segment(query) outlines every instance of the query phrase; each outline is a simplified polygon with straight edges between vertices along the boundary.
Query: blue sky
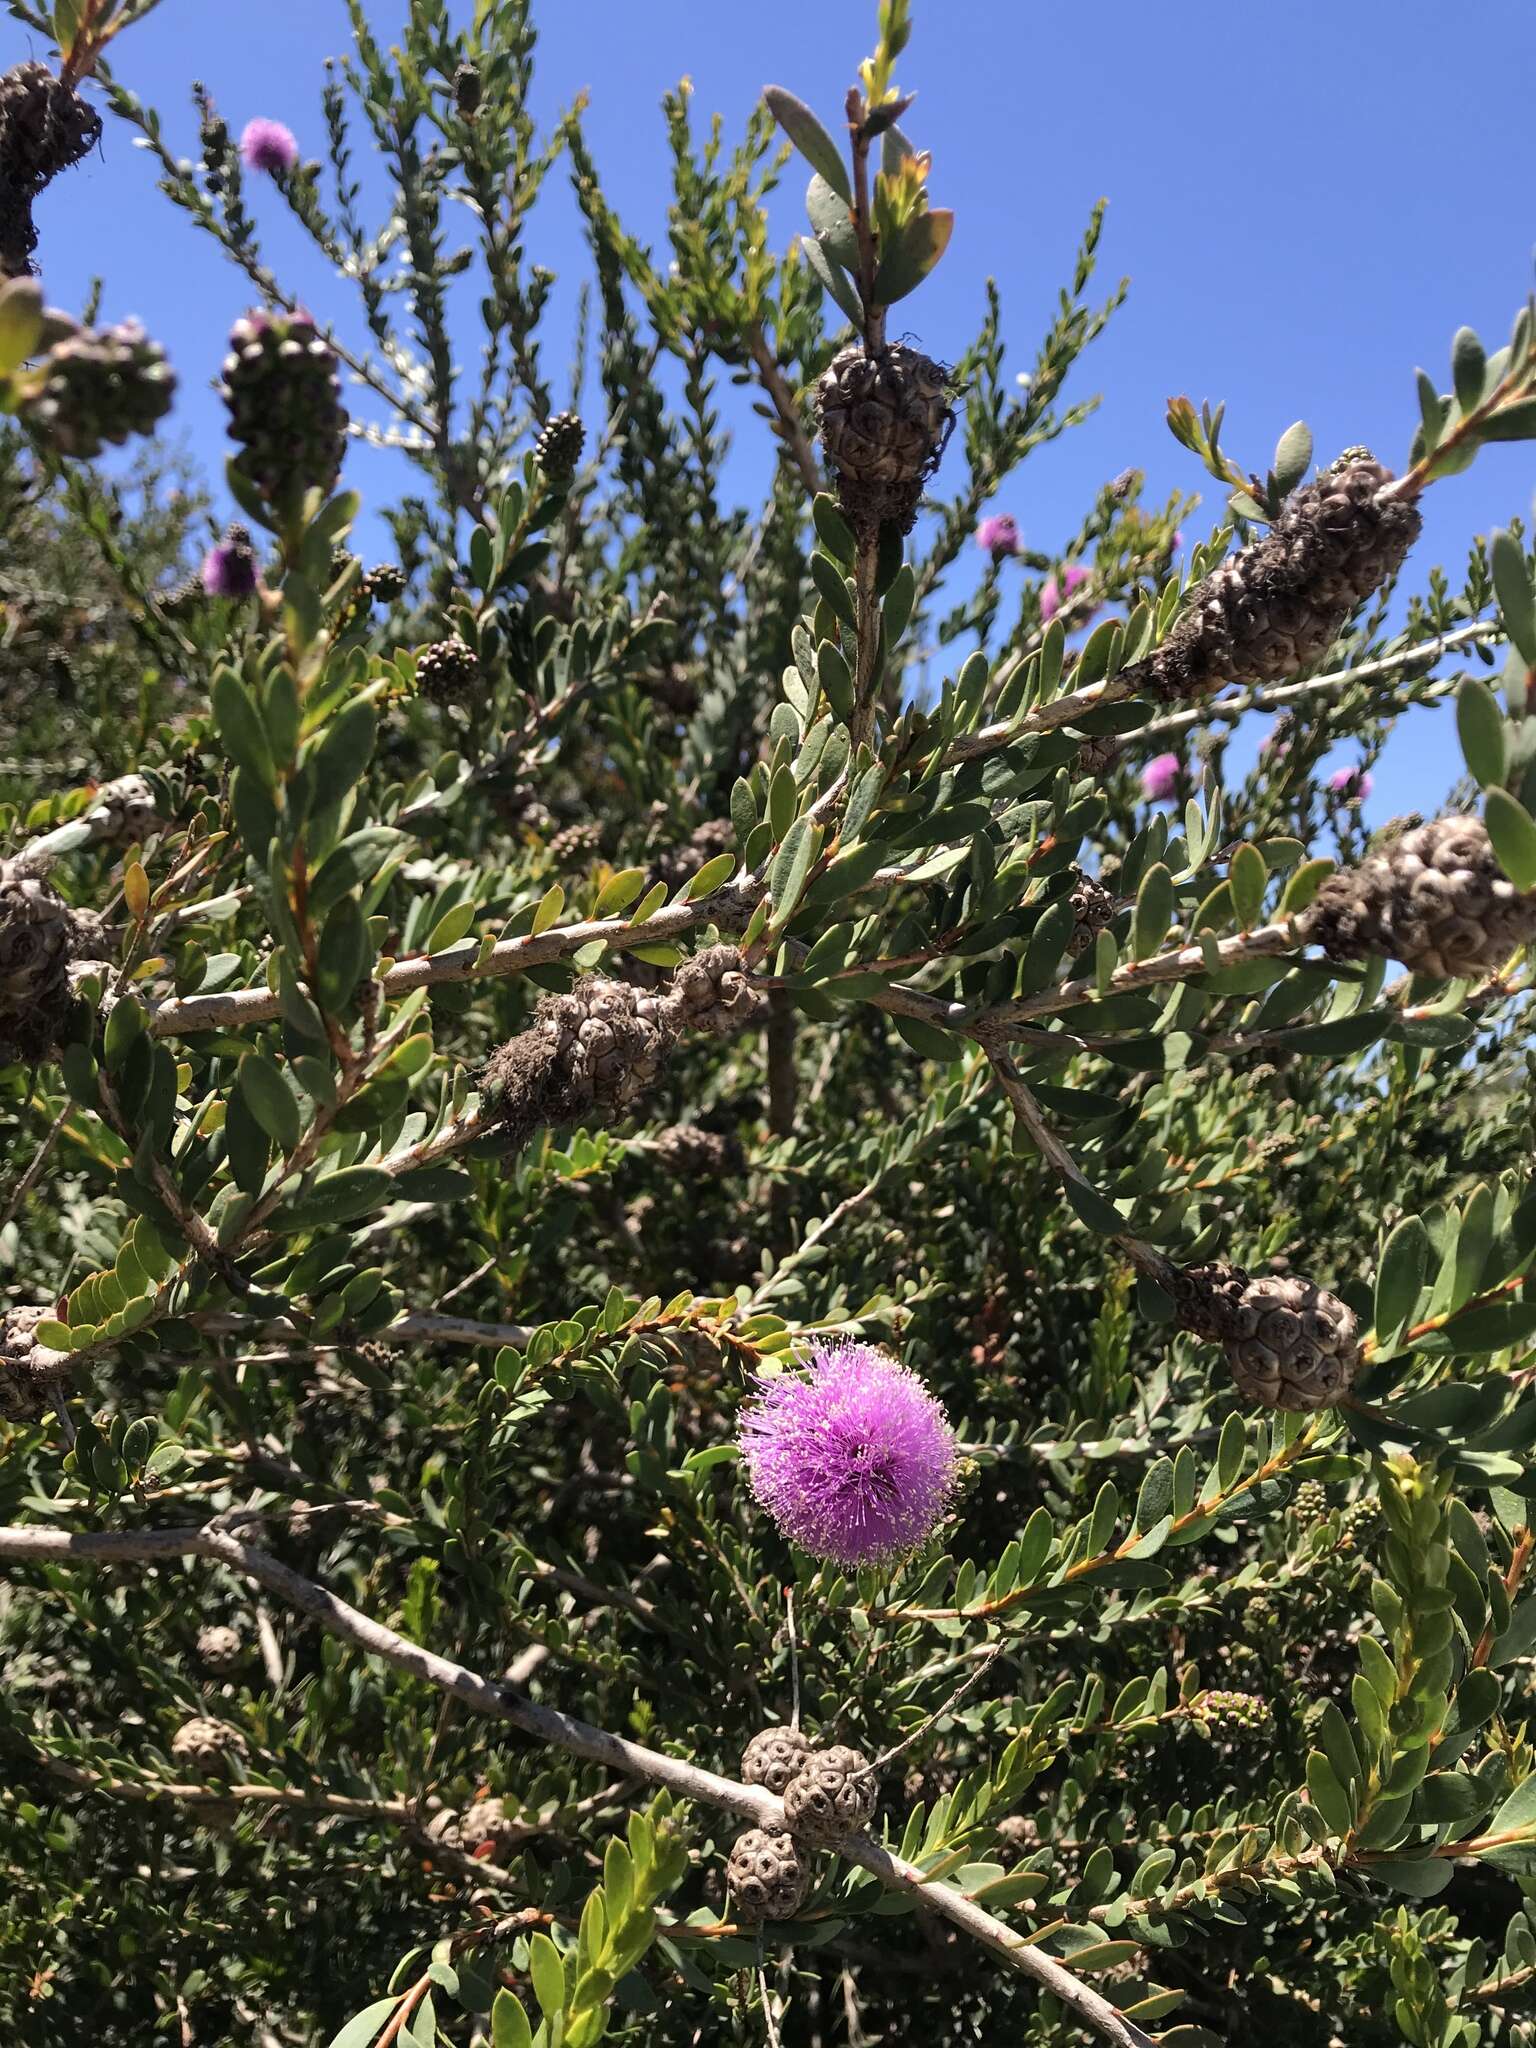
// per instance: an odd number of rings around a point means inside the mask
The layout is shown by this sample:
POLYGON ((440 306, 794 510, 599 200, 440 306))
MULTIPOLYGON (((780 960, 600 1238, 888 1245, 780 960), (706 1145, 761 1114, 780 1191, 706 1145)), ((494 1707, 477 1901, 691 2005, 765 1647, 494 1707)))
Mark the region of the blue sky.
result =
MULTIPOLYGON (((1109 198, 1101 278, 1132 277, 1130 300, 1079 369, 1068 395, 1106 392, 1096 419, 1031 459, 997 507, 1015 513, 1032 547, 1057 546, 1103 480, 1131 463, 1147 471, 1149 500, 1210 482, 1162 424, 1168 394, 1227 400, 1226 444, 1239 462, 1260 466, 1291 419, 1308 419, 1321 457, 1360 440, 1398 467, 1416 418, 1412 371, 1421 362, 1445 384, 1451 333, 1468 321, 1495 347, 1532 282, 1533 204, 1528 151, 1536 17, 1527 0, 1485 0, 1465 11, 1436 0, 1306 0, 1276 10, 1192 0, 1171 8, 1108 0, 1091 10, 1006 0, 915 0, 916 34, 898 76, 919 98, 903 126, 934 157, 933 196, 958 214, 953 243, 940 270, 904 308, 904 322, 934 355, 955 357, 975 330, 988 274, 1000 283, 1013 369, 1027 364, 1093 201, 1109 198)), ((535 111, 545 122, 583 87, 591 95, 587 130, 612 203, 641 238, 661 244, 669 183, 659 97, 686 72, 701 120, 718 108, 733 136, 765 82, 786 83, 833 123, 844 89, 873 40, 873 0, 777 0, 771 9, 681 0, 539 0, 535 111)), ((223 417, 211 390, 229 323, 248 303, 244 279, 155 192, 152 161, 111 121, 101 153, 57 183, 39 207, 43 280, 52 300, 77 307, 98 275, 107 319, 137 312, 166 345, 183 376, 177 422, 194 455, 217 474, 223 417)), ((261 6, 168 0, 118 45, 118 74, 163 115, 173 149, 196 154, 189 81, 204 78, 235 133, 255 113, 283 119, 318 156, 323 60, 348 44, 342 0, 265 0, 261 6)), ((1469 535, 1531 509, 1536 443, 1487 449, 1471 472, 1433 488, 1416 563, 1460 566, 1469 535)), ((1415 714, 1390 750, 1371 813, 1435 806, 1459 767, 1447 717, 1415 714)), ((310 257, 274 193, 252 192, 274 267, 328 317, 347 303, 310 257)), ((573 281, 585 272, 575 211, 559 173, 529 239, 529 255, 573 281)), ((743 414, 735 473, 750 494, 771 458, 762 424, 743 414)), ((802 175, 794 169, 776 198, 777 240, 799 230, 802 175)), ((348 476, 377 500, 391 489, 386 457, 362 457, 348 476)), ((368 0, 377 34, 394 35, 404 0, 368 0)), ((0 27, 4 64, 31 53, 33 39, 11 22, 0 27)))

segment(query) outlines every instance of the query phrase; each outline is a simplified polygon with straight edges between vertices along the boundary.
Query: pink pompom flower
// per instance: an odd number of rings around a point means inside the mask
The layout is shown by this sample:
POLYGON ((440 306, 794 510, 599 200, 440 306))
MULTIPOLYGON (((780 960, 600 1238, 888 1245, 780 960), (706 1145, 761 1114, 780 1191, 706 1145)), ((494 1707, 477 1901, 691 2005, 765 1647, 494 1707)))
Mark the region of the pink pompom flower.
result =
POLYGON ((1020 550, 1021 538, 1017 524, 1012 515, 1004 513, 989 516, 978 523, 975 536, 978 546, 996 559, 1017 554, 1020 550))
POLYGON ((1374 786, 1373 779, 1368 771, 1358 766, 1338 769, 1328 777, 1327 788, 1344 802, 1359 803, 1369 797, 1374 786))
POLYGON ((1090 571, 1080 564, 1067 564, 1062 569, 1059 579, 1054 576, 1047 581, 1040 592, 1040 607, 1042 619, 1048 623, 1055 618, 1064 602, 1090 579, 1090 571))
POLYGON ((1143 770, 1141 782, 1143 796, 1148 802, 1155 803, 1169 800, 1174 796, 1182 771, 1182 766, 1179 756, 1172 752, 1165 752, 1152 757, 1143 770))
POLYGON ((241 135, 240 152, 245 165, 252 171, 274 174, 290 172, 298 161, 298 145, 295 136, 284 124, 265 117, 256 117, 247 124, 241 135))
POLYGON ((206 553, 201 568, 201 580, 204 591, 211 596, 241 598, 251 595, 257 586, 257 560, 249 531, 235 524, 228 529, 223 539, 206 553))
POLYGON ((787 1538, 810 1554, 849 1569, 900 1558, 932 1535, 953 1493, 958 1455, 946 1412, 914 1373, 875 1346, 847 1343, 815 1346, 805 1372, 757 1378, 754 1398, 741 1415, 738 1438, 754 1494, 787 1538))

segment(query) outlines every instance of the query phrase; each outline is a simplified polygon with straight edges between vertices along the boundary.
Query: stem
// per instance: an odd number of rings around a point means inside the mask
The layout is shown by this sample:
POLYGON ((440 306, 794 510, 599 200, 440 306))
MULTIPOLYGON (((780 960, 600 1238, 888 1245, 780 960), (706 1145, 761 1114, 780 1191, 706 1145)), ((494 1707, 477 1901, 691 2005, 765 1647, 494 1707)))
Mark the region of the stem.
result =
MULTIPOLYGON (((1048 1125, 1039 1106, 1005 1048, 983 1036, 982 1046, 1018 1119, 1035 1146, 1069 1190, 1074 1187, 1086 1192, 1096 1204, 1106 1200, 1093 1189, 1069 1152, 1048 1125)), ((1167 1286, 1172 1270, 1168 1261, 1150 1245, 1126 1229, 1111 1234, 1140 1272, 1167 1286)))
POLYGON ((1377 682, 1408 675, 1422 666, 1428 668, 1453 649, 1505 638, 1498 620, 1473 621, 1411 648, 1279 687, 1259 686, 1156 719, 1126 737, 1139 747, 1145 741, 1167 737, 1207 723, 1235 724, 1248 710, 1276 710, 1309 698, 1341 692, 1356 682, 1377 682))
POLYGON ((825 488, 813 446, 804 426, 799 406, 759 322, 754 322, 745 330, 746 345, 765 392, 772 404, 781 427, 783 444, 807 491, 814 497, 825 488))

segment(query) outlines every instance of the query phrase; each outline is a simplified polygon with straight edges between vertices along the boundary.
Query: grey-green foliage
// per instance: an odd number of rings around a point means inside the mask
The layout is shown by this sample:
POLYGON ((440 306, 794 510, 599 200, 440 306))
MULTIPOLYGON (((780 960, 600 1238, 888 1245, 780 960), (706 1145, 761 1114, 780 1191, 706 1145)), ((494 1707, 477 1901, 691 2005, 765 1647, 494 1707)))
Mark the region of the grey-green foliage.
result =
MULTIPOLYGON (((1307 467, 1304 432, 1240 469, 1222 448, 1220 409, 1171 409, 1175 434, 1233 494, 1176 567, 1194 496, 1144 507, 1135 475, 1097 493, 1055 554, 995 559, 977 588, 955 588, 961 548, 1021 463, 1084 416, 1076 360, 1114 312, 1093 296, 1097 215, 1056 318, 1038 346, 1005 353, 1000 292, 958 367, 963 418, 905 543, 845 519, 811 407, 850 306, 876 340, 944 253, 892 71, 910 24, 892 0, 864 76, 874 252, 838 134, 775 88, 736 147, 695 129, 686 87, 664 109, 674 151, 669 256, 626 227, 575 108, 540 135, 527 110, 534 27, 524 4, 413 4, 396 47, 354 10, 355 52, 323 88, 329 169, 250 180, 203 103, 200 155, 98 62, 110 104, 158 160, 168 197, 254 280, 284 296, 262 235, 277 203, 355 287, 358 414, 408 447, 417 474, 386 508, 401 573, 376 583, 346 493, 273 507, 239 494, 259 533, 266 598, 232 601, 171 591, 181 516, 114 523, 106 485, 41 445, 21 449, 6 596, 62 559, 111 592, 112 650, 88 717, 21 700, 37 768, 4 813, 7 856, 91 815, 91 783, 140 768, 160 819, 127 841, 66 828, 53 880, 115 925, 113 958, 78 970, 80 1003, 57 1058, 0 1072, 6 1298, 69 1360, 55 1407, 0 1424, 0 1520, 37 1531, 221 1524, 410 1640, 664 1756, 734 1777, 745 1739, 788 1714, 892 1762, 876 1829, 1170 2044, 1530 2041, 1536 1778, 1527 1727, 1533 1598, 1528 964, 1475 988, 1252 937, 1366 851, 1349 794, 1319 789, 1316 764, 1339 738, 1371 760, 1404 710, 1456 693, 1467 783, 1522 888, 1533 886, 1532 563, 1515 524, 1349 624, 1327 661, 1279 693, 1237 687, 1211 704, 1148 701, 1142 669, 1191 581, 1253 535, 1307 467), (834 1333, 895 1346, 946 1403, 964 1447, 961 1486, 934 1540, 889 1572, 842 1573, 790 1550, 754 1503, 731 1445, 752 1375, 834 1333), (637 1117, 541 1133, 519 1152, 486 1127, 485 1057, 582 972, 648 989, 716 938, 746 947, 772 998, 765 1029, 682 1040, 637 1117), (1306 1274, 1336 1290, 1367 1334, 1356 1403, 1310 1415, 1249 1413, 1215 1348, 1180 1332, 1158 1275, 1205 1259, 1306 1274), (567 390, 538 265, 541 188, 571 175, 591 246, 589 322, 567 390), (733 504, 720 481, 731 383, 747 385, 779 461, 762 503, 733 504), (761 206, 774 179, 813 169, 809 240, 771 248, 761 206), (1287 709, 1285 749, 1240 782, 1223 772, 1238 720, 1287 709), (550 414, 574 401, 587 446, 573 479, 546 476, 532 450, 550 414), (1150 754, 1183 751, 1189 800, 1176 812, 1140 800, 1150 754), (456 638, 473 686, 429 701, 418 653, 456 638), (1115 899, 1096 941, 1072 947, 1080 869, 1115 899), (1047 624, 1046 579, 1072 561, 1092 571, 1079 601, 1047 624), (364 218, 364 149, 383 165, 389 203, 364 218)), ((765 1934, 737 1927, 721 1875, 737 1822, 706 1796, 654 1795, 576 1746, 539 1741, 453 1701, 220 1561, 8 1564, 0 1606, 0 2016, 20 2041, 1067 2041, 1082 2037, 1051 1997, 851 1863, 827 1856, 800 1918, 765 1934), (237 1732, 199 1784, 180 1727, 211 1717, 237 1732)), ((1503 361, 1457 338, 1449 395, 1404 386, 1416 479, 1461 467, 1488 434, 1531 431, 1525 316, 1503 361)), ((60 7, 50 25, 77 60, 140 10, 60 7)), ((0 363, 13 406, 35 374, 36 331, 0 363)))

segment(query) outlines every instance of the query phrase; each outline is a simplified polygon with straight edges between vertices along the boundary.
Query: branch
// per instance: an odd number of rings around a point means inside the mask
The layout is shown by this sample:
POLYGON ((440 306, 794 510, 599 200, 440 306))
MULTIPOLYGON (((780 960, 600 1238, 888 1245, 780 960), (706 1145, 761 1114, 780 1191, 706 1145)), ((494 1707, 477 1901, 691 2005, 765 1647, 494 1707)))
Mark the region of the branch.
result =
MULTIPOLYGON (((1106 1205, 1106 1198, 1094 1190, 1069 1151, 1052 1130, 1004 1046, 982 1039, 983 1047, 1004 1092, 1031 1141, 1068 1190, 1079 1189, 1099 1208, 1106 1205)), ((1167 1286, 1171 1271, 1169 1262, 1149 1244, 1126 1229, 1109 1233, 1141 1272, 1167 1286)))
MULTIPOLYGON (((1145 986, 1177 981, 1240 962, 1283 954, 1299 944, 1288 919, 1214 942, 1214 963, 1203 944, 1186 945, 1123 965, 1110 976, 1105 995, 1118 994, 1145 986)), ((1018 998, 977 1015, 973 1021, 977 1032, 1012 1036, 1013 1024, 1092 1001, 1100 994, 1095 980, 1082 979, 1057 984, 1029 997, 1018 998)))
POLYGON ((1418 667, 1432 667, 1444 654, 1463 646, 1503 640, 1504 634, 1499 620, 1470 622, 1409 649, 1293 683, 1275 687, 1259 686, 1222 698, 1207 701, 1148 723, 1126 737, 1136 742, 1169 736, 1206 723, 1236 723, 1246 712, 1275 710, 1314 696, 1340 693, 1356 682, 1374 682, 1409 675, 1418 667))
POLYGON ((759 323, 754 322, 745 332, 748 350, 759 374, 763 389, 773 405, 782 429, 782 438, 806 489, 814 497, 825 488, 813 446, 804 427, 799 407, 759 323))
MULTIPOLYGON (((773 1795, 653 1750, 518 1695, 378 1622, 274 1558, 213 1525, 145 1531, 72 1532, 42 1528, 0 1527, 0 1556, 30 1564, 76 1559, 98 1563, 149 1562, 186 1555, 206 1556, 246 1575, 344 1641, 451 1695, 477 1713, 511 1724, 533 1738, 620 1773, 667 1786, 679 1796, 722 1808, 755 1825, 779 1832, 784 1827, 783 1803, 773 1795)), ((1156 2048, 1150 2037, 1052 1957, 987 1912, 961 1891, 929 1878, 917 1867, 861 1834, 844 1844, 840 1853, 892 1890, 909 1895, 919 1907, 969 1933, 1005 1963, 1050 1991, 1076 2017, 1119 2048, 1156 2048)))
MULTIPOLYGON (((666 906, 641 924, 621 917, 587 921, 497 943, 486 953, 481 940, 470 939, 436 953, 398 960, 377 977, 375 985, 384 999, 394 1000, 418 988, 518 974, 530 966, 559 960, 598 940, 615 953, 672 939, 714 922, 734 925, 738 917, 744 922, 762 889, 732 883, 696 901, 666 906)), ((150 1006, 149 1027, 156 1036, 183 1035, 211 1029, 237 1029, 270 1021, 279 1014, 278 997, 264 986, 220 994, 166 1000, 150 1006)))

